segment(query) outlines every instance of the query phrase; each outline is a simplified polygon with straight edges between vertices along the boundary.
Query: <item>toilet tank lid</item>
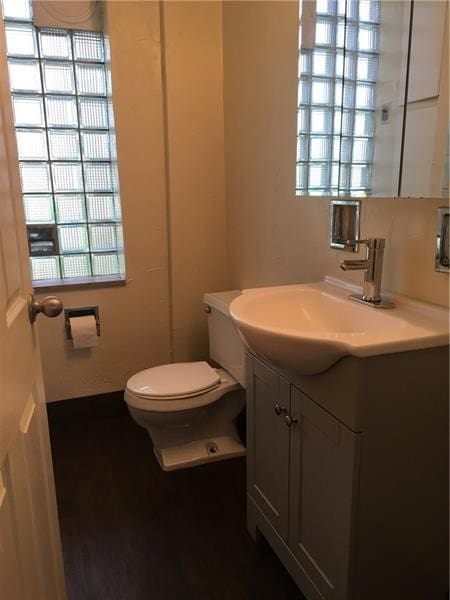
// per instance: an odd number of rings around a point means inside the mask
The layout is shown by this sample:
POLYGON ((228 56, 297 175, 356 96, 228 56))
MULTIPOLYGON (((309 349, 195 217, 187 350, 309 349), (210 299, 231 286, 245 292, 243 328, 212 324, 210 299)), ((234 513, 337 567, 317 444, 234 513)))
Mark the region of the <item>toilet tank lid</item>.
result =
POLYGON ((237 297, 242 294, 241 290, 231 290, 229 291, 215 292, 205 293, 203 297, 203 304, 211 307, 229 316, 229 306, 233 300, 237 297))

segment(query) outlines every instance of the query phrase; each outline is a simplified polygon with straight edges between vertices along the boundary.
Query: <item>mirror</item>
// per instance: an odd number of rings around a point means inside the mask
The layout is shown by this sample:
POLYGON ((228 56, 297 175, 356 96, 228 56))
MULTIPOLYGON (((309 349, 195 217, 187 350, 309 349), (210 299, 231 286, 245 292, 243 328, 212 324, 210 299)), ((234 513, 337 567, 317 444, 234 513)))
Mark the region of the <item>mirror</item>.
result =
POLYGON ((446 180, 445 160, 448 166, 448 58, 447 3, 436 0, 300 0, 300 37, 297 160, 297 195, 363 196, 439 196, 448 190, 448 173, 446 180))
POLYGON ((448 3, 441 0, 414 0, 411 5, 411 21, 408 84, 406 92, 406 111, 401 181, 401 195, 420 197, 448 197, 449 102, 449 72, 448 3))

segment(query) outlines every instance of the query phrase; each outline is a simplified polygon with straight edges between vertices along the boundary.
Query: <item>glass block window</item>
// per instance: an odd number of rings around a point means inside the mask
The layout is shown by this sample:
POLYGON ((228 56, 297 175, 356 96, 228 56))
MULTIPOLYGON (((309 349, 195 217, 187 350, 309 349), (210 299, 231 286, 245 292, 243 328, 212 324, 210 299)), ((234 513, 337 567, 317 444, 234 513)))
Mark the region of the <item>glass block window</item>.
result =
POLYGON ((36 284, 124 278, 124 267, 120 202, 117 173, 110 82, 103 34, 89 31, 37 28, 32 24, 32 6, 30 0, 2 0, 14 121, 16 133, 22 191, 29 242, 32 277, 36 284))
POLYGON ((350 195, 363 196, 371 194, 371 179, 375 130, 376 90, 378 66, 380 9, 381 0, 317 0, 316 7, 315 42, 313 49, 300 49, 299 57, 296 192, 300 195, 350 195))

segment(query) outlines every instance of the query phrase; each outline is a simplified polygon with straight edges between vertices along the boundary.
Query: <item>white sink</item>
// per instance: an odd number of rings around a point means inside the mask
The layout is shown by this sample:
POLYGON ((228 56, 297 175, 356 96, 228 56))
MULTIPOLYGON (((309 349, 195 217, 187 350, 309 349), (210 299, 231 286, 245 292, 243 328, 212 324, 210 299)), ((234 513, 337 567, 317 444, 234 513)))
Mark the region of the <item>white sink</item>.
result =
POLYGON ((251 351, 279 367, 296 374, 311 375, 324 372, 344 356, 365 357, 442 346, 449 344, 449 327, 448 312, 445 308, 415 301, 399 296, 392 297, 396 304, 395 308, 385 310, 359 304, 348 299, 349 293, 360 290, 355 286, 349 285, 332 278, 326 278, 324 282, 244 290, 230 305, 230 313, 243 339, 251 351))

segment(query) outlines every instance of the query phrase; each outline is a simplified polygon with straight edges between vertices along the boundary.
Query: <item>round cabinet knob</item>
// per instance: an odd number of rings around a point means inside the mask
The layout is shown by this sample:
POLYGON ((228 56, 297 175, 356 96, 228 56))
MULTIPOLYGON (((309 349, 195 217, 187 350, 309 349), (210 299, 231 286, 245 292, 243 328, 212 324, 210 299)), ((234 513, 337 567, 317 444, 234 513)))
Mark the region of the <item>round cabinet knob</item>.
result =
POLYGON ((63 305, 62 301, 58 298, 54 296, 49 296, 45 298, 40 302, 36 300, 31 293, 29 300, 29 318, 31 323, 34 323, 38 314, 41 313, 48 317, 52 318, 57 316, 61 313, 63 309, 63 305))
POLYGON ((289 427, 290 427, 298 422, 296 418, 294 417, 289 416, 291 415, 286 415, 285 420, 286 425, 289 427))
POLYGON ((278 403, 276 405, 275 403, 274 410, 275 414, 279 416, 282 412, 286 412, 286 408, 285 407, 281 407, 278 403))

